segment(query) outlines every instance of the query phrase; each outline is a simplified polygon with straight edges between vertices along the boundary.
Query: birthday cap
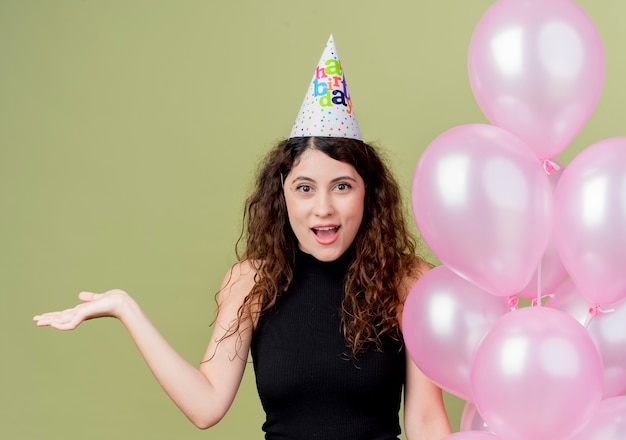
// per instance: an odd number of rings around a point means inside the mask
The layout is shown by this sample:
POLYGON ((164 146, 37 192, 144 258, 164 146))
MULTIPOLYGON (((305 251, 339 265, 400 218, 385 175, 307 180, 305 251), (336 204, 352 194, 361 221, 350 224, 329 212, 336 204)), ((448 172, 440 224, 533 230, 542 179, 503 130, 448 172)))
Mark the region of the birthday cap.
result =
POLYGON ((347 88, 345 77, 337 51, 333 37, 331 34, 316 68, 307 92, 289 136, 289 138, 304 136, 346 137, 363 140, 353 111, 351 98, 347 88))

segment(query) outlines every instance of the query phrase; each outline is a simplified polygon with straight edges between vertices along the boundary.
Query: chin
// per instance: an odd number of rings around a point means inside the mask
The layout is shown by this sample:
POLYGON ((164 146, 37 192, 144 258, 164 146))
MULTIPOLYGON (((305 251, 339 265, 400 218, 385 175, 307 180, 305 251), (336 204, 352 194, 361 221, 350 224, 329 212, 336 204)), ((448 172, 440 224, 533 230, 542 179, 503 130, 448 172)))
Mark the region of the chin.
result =
POLYGON ((313 256, 318 260, 324 262, 331 262, 336 260, 340 258, 346 250, 336 249, 321 249, 323 250, 318 250, 310 252, 312 256, 313 256))

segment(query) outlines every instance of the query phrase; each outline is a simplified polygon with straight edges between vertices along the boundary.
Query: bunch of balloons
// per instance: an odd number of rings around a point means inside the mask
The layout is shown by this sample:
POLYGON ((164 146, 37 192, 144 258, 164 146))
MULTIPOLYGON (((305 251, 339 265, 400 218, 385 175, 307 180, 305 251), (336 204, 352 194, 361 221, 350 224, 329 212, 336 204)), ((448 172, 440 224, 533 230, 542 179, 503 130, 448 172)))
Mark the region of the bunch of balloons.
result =
POLYGON ((577 135, 595 109, 602 90, 605 69, 604 52, 598 32, 585 12, 571 0, 496 0, 482 16, 473 33, 469 47, 468 68, 472 93, 490 124, 464 124, 442 133, 429 145, 417 164, 412 185, 412 204, 416 222, 424 240, 442 264, 422 276, 411 291, 404 307, 403 324, 406 346, 414 362, 434 382, 447 391, 467 401, 461 422, 461 431, 448 437, 458 440, 626 439, 626 358, 626 137, 604 139, 586 148, 565 167, 555 159, 577 135), (518 298, 534 299, 532 307, 515 307, 518 298))

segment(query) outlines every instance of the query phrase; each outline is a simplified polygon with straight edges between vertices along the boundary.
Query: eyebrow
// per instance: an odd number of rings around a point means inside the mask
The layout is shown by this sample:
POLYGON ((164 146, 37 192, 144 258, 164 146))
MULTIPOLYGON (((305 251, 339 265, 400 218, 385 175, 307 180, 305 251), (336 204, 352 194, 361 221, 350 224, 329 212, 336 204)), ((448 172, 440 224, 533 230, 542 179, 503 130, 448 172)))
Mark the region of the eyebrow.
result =
MULTIPOLYGON (((339 181, 345 180, 349 180, 353 182, 357 182, 357 181, 354 177, 347 175, 345 176, 340 176, 335 178, 330 181, 330 183, 335 183, 339 181)), ((298 176, 293 179, 291 183, 294 183, 299 181, 303 181, 315 183, 315 179, 305 176, 298 176)))

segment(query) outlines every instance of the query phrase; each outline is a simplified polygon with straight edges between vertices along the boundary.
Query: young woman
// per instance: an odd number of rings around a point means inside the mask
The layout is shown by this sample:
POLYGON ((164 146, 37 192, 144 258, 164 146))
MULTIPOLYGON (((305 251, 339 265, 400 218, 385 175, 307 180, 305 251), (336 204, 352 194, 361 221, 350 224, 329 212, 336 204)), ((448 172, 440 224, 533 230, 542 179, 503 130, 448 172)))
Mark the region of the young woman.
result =
MULTIPOLYGON (((294 136, 278 144, 266 158, 259 171, 254 192, 247 201, 245 215, 245 247, 240 259, 227 273, 220 290, 213 334, 199 368, 188 363, 166 342, 132 298, 125 291, 115 290, 100 294, 84 292, 78 296, 84 302, 71 309, 35 316, 37 325, 72 330, 85 320, 106 316, 118 318, 127 329, 160 385, 187 417, 199 428, 208 428, 219 422, 229 409, 240 386, 249 353, 253 359, 258 391, 267 416, 263 427, 266 439, 290 439, 391 440, 400 434, 399 412, 404 392, 404 428, 407 439, 435 440, 451 433, 440 390, 421 373, 404 350, 400 325, 403 303, 412 285, 430 266, 415 256, 415 243, 407 228, 398 184, 374 148, 362 141, 354 119, 353 131, 346 136, 294 136)), ((345 79, 326 82, 342 89, 340 105, 346 105, 345 79)), ((294 131, 303 129, 297 120, 294 131)), ((314 86, 320 87, 314 75, 314 86)))
POLYGON ((439 439, 451 432, 438 388, 417 369, 403 348, 400 324, 403 301, 413 283, 430 267, 414 256, 414 243, 406 229, 398 186, 372 146, 355 139, 311 137, 290 139, 279 144, 268 156, 247 205, 247 244, 241 260, 226 275, 218 297, 218 309, 213 335, 199 369, 189 364, 171 348, 128 294, 118 289, 101 294, 81 292, 81 304, 72 309, 35 316, 36 324, 64 330, 73 329, 85 320, 105 316, 115 317, 125 325, 158 381, 184 414, 199 428, 214 426, 226 413, 238 389, 251 348, 259 392, 267 413, 266 438, 315 439, 394 439, 400 434, 398 411, 404 386, 405 430, 408 439, 439 439))

